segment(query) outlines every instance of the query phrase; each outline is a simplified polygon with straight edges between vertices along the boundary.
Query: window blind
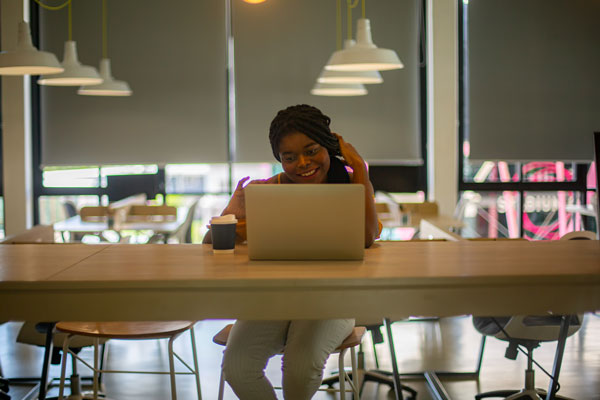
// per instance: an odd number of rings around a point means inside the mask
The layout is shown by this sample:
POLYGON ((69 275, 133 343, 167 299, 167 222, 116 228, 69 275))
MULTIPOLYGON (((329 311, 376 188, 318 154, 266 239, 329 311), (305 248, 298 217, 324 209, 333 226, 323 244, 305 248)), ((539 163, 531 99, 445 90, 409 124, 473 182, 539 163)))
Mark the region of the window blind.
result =
POLYGON ((593 132, 600 129, 600 35, 597 21, 600 14, 600 0, 474 0, 468 4, 468 74, 470 158, 480 160, 559 160, 588 161, 593 159, 593 132))
MULTIPOLYGON (((225 2, 218 0, 194 1, 190 0, 162 1, 127 0, 108 2, 108 51, 114 78, 128 82, 133 91, 132 97, 110 97, 80 96, 76 94, 77 87, 41 87, 42 161, 43 165, 65 165, 163 163, 196 163, 223 162, 227 160, 226 105, 226 91, 225 2)), ((73 40, 76 40, 80 62, 97 68, 102 54, 101 40, 102 28, 102 0, 73 1, 73 40)), ((67 8, 59 11, 40 10, 40 29, 41 49, 53 52, 61 59, 64 43, 67 39, 67 8)))
MULTIPOLYGON (((269 126, 277 111, 291 105, 306 103, 316 106, 332 119, 331 129, 340 134, 357 148, 360 154, 372 164, 407 163, 421 163, 419 115, 419 47, 417 1, 371 1, 366 3, 366 16, 371 22, 373 41, 379 47, 395 49, 404 65, 404 69, 382 72, 384 84, 367 85, 369 95, 357 97, 327 97, 310 95, 310 91, 321 71, 336 47, 336 1, 296 0, 291 1, 268 1, 257 6, 238 1, 233 2, 233 29, 235 41, 236 111, 237 119, 237 160, 243 162, 274 162, 268 139, 269 126)), ((353 10, 354 21, 361 16, 361 6, 353 10)), ((342 30, 344 39, 347 31, 345 25, 342 30)), ((343 17, 345 22, 346 11, 344 6, 343 17)), ((353 23, 353 34, 357 26, 353 23)))

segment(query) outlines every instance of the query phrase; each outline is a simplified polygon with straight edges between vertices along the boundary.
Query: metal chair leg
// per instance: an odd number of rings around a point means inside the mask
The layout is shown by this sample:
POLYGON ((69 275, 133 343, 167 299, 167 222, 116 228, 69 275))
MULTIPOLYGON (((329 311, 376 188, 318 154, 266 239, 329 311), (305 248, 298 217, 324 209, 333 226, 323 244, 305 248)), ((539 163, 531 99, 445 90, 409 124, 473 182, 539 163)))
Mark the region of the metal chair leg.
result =
POLYGON ((339 374, 339 387, 340 399, 343 400, 345 397, 345 385, 346 375, 344 367, 344 356, 346 352, 346 349, 343 349, 339 354, 338 362, 339 374))
POLYGON ((195 379, 196 383, 198 400, 202 400, 200 381, 198 363, 198 358, 196 349, 195 334, 195 332, 193 326, 190 330, 192 350, 193 354, 193 358, 195 374, 195 379))
POLYGON ((172 400, 176 400, 177 396, 176 391, 176 383, 175 370, 173 350, 173 344, 175 337, 173 336, 169 338, 168 347, 169 358, 170 374, 171 388, 171 392, 172 400))

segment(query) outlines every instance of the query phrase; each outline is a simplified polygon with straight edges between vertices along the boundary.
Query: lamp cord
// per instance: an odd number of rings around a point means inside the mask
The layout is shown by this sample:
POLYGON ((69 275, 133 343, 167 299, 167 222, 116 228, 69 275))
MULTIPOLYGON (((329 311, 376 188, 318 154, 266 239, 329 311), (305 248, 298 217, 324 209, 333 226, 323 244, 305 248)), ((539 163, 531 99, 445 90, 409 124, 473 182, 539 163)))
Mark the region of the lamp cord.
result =
POLYGON ((104 59, 108 58, 107 55, 108 52, 107 47, 107 2, 106 0, 102 0, 102 56, 104 59))
POLYGON ((341 50, 342 48, 342 26, 341 18, 342 20, 341 12, 342 14, 341 7, 341 0, 337 0, 336 3, 336 42, 337 50, 341 50))
POLYGON ((62 5, 56 6, 51 6, 44 4, 39 0, 35 0, 35 2, 43 8, 45 9, 54 11, 59 10, 70 4, 72 0, 68 0, 64 3, 62 5))
POLYGON ((72 41, 72 3, 73 2, 69 1, 68 8, 68 41, 72 41))
POLYGON ((347 0, 347 29, 348 39, 352 40, 352 9, 356 7, 357 7, 359 0, 355 0, 353 4, 351 0, 347 0))

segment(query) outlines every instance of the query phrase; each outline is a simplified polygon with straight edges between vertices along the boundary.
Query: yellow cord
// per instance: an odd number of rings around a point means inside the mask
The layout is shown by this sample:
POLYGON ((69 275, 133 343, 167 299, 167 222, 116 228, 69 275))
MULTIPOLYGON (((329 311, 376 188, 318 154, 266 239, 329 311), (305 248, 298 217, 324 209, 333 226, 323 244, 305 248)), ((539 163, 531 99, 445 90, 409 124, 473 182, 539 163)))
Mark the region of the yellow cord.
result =
POLYGON ((336 40, 337 50, 341 50, 342 46, 342 35, 341 18, 342 20, 341 13, 341 0, 337 0, 336 17, 336 40))
POLYGON ((102 53, 104 60, 105 58, 106 60, 108 51, 107 50, 107 2, 106 0, 102 0, 102 19, 103 17, 102 24, 102 53))
POLYGON ((64 4, 57 6, 51 6, 44 4, 39 0, 35 0, 35 2, 43 8, 45 9, 54 11, 59 10, 70 4, 72 0, 67 0, 64 4))
POLYGON ((352 38, 352 23, 353 25, 352 18, 352 9, 356 7, 358 4, 359 0, 355 0, 353 4, 351 0, 347 0, 347 29, 348 39, 351 40, 352 38))
POLYGON ((68 41, 72 41, 72 5, 71 1, 69 1, 68 8, 68 41))

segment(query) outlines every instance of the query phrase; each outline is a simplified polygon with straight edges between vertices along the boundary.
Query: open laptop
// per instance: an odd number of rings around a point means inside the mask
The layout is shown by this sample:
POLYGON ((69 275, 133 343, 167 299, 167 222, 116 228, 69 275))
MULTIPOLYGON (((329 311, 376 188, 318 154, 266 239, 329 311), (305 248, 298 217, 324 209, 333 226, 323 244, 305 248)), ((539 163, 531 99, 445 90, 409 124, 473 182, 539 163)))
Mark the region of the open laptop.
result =
POLYGON ((364 201, 364 186, 360 184, 251 184, 244 189, 247 224, 247 235, 249 258, 253 260, 359 260, 364 258, 365 206, 364 201))

